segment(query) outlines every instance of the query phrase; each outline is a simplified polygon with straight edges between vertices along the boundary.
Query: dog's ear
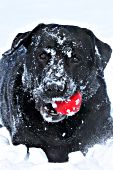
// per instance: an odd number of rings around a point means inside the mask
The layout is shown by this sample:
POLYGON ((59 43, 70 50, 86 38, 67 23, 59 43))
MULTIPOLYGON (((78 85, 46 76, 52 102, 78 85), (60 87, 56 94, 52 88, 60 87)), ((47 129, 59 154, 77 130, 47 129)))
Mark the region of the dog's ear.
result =
POLYGON ((112 51, 111 47, 107 44, 101 41, 96 37, 95 38, 95 53, 99 61, 100 66, 99 64, 100 70, 104 70, 111 56, 112 51))
POLYGON ((36 32, 40 29, 41 29, 46 25, 44 24, 39 24, 39 25, 35 27, 32 31, 24 32, 26 33, 21 33, 17 34, 17 35, 13 41, 12 46, 12 48, 16 48, 20 46, 21 45, 23 45, 26 49, 31 42, 31 38, 34 33, 35 35, 35 31, 36 32))
POLYGON ((11 48, 16 49, 18 47, 22 44, 26 45, 24 43, 25 39, 27 39, 29 34, 30 34, 30 30, 29 32, 22 33, 18 33, 14 39, 12 43, 12 44, 11 48))
POLYGON ((102 71, 104 70, 111 56, 112 51, 111 47, 107 44, 98 39, 93 33, 93 32, 89 30, 84 28, 84 31, 89 35, 92 40, 92 41, 94 44, 94 52, 96 64, 99 70, 102 71))
POLYGON ((23 47, 23 48, 27 49, 28 47, 31 42, 31 38, 34 33, 35 35, 35 32, 39 30, 41 28, 45 26, 44 24, 40 24, 31 31, 25 32, 26 33, 21 33, 17 34, 12 43, 11 49, 5 52, 3 55, 10 55, 22 45, 23 47))

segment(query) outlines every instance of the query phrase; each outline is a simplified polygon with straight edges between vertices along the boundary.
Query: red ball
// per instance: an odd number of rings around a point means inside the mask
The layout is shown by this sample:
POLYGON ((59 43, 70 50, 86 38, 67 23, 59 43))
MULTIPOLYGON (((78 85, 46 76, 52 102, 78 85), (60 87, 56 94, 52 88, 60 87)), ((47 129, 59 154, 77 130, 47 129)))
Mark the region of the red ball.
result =
POLYGON ((54 109, 55 109, 57 113, 65 115, 71 116, 78 112, 80 109, 82 101, 82 96, 80 92, 75 93, 73 96, 69 97, 71 98, 65 101, 57 101, 55 102, 56 106, 54 109))

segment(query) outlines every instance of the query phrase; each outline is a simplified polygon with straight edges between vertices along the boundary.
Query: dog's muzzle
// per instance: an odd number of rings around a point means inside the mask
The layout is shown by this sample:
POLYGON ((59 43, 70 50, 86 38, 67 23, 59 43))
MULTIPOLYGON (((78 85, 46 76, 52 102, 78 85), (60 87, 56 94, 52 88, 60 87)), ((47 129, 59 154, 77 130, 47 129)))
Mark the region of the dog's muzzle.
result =
POLYGON ((48 97, 52 98, 55 97, 59 97, 64 95, 66 90, 66 82, 59 81, 59 82, 54 83, 56 82, 50 83, 52 82, 47 82, 45 85, 45 93, 48 97))
POLYGON ((48 64, 44 71, 44 75, 43 73, 44 77, 43 80, 44 88, 46 95, 50 97, 54 97, 63 96, 64 92, 65 94, 66 87, 66 83, 67 79, 64 67, 64 64, 62 60, 58 61, 58 62, 53 58, 54 59, 50 62, 49 66, 48 64))
POLYGON ((41 106, 40 111, 41 114, 44 120, 48 122, 55 122, 53 123, 58 122, 59 122, 66 118, 66 115, 62 115, 56 112, 56 111, 53 107, 51 103, 47 103, 49 104, 45 104, 45 106, 41 106))
POLYGON ((77 113, 80 109, 82 101, 82 96, 81 92, 77 91, 79 92, 77 92, 67 100, 63 101, 58 101, 51 103, 46 104, 46 105, 41 107, 40 110, 40 112, 44 120, 46 120, 48 122, 58 122, 62 120, 67 116, 72 116, 76 114, 74 113, 77 113))
POLYGON ((48 64, 43 71, 41 82, 39 86, 39 87, 34 89, 33 93, 36 103, 36 109, 38 109, 44 120, 48 122, 57 122, 61 121, 67 117, 67 115, 61 114, 58 113, 53 105, 57 101, 65 101, 68 99, 75 93, 76 89, 76 85, 72 79, 66 73, 64 68, 64 64, 62 60, 62 59, 58 61, 53 57, 51 61, 48 64), (42 101, 40 105, 41 106, 38 106, 39 100, 42 101))

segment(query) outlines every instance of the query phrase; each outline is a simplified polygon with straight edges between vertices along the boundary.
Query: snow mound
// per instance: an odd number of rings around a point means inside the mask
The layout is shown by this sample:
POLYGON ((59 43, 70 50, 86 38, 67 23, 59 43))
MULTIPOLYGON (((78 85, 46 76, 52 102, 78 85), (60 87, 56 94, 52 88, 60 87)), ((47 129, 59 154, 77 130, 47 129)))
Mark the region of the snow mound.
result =
POLYGON ((45 153, 39 148, 30 148, 30 153, 31 154, 27 155, 27 148, 23 145, 14 146, 11 142, 10 136, 6 128, 4 128, 6 127, 0 128, 0 169, 5 170, 35 170, 39 169, 44 170, 102 170, 113 170, 113 160, 112 162, 113 154, 113 140, 112 138, 108 140, 105 144, 100 144, 102 145, 96 144, 94 147, 90 148, 86 156, 85 156, 80 152, 73 152, 69 154, 69 161, 66 163, 49 163, 45 153))

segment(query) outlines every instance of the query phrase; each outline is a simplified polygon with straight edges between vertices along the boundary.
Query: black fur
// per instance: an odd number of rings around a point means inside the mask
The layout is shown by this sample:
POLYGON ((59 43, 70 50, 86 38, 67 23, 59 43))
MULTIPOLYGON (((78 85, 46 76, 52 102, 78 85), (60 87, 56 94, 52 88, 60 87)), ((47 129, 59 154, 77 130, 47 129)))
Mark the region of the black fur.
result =
POLYGON ((112 135, 112 123, 110 115, 110 102, 107 95, 105 82, 103 72, 110 58, 112 50, 109 45, 99 40, 90 30, 74 26, 60 25, 52 24, 48 25, 40 24, 34 30, 24 33, 18 34, 14 40, 11 49, 4 54, 0 62, 0 110, 4 126, 6 126, 10 132, 13 144, 24 144, 28 147, 41 147, 46 153, 50 162, 63 162, 68 160, 68 153, 80 150, 84 152, 87 147, 106 139, 112 135), (45 103, 55 97, 60 97, 67 98, 75 92, 71 87, 71 81, 73 81, 77 91, 81 91, 83 100, 81 108, 79 112, 73 116, 65 117, 62 121, 56 122, 49 122, 45 121, 40 113, 40 108, 45 106, 45 103), (53 59, 54 63, 50 64, 52 56, 52 52, 45 51, 45 48, 54 50, 55 52, 53 59), (41 83, 42 91, 35 92, 41 83), (71 58, 67 55, 70 51, 70 47, 72 51, 71 58), (55 75, 60 71, 61 71, 60 76, 55 75), (59 86, 56 82, 57 81, 62 82, 59 86), (45 80, 48 75, 49 80, 45 80), (64 69, 60 70, 61 66, 64 69), (63 88, 62 92, 60 88, 63 88))

